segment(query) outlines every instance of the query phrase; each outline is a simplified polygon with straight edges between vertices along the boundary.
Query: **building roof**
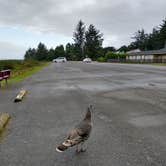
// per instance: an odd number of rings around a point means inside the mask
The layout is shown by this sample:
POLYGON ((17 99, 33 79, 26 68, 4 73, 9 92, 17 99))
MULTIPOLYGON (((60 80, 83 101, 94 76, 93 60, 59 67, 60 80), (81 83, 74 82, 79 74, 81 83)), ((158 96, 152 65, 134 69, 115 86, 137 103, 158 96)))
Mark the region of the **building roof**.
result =
POLYGON ((142 51, 140 52, 133 52, 127 54, 134 56, 137 55, 166 55, 166 46, 165 48, 158 50, 142 51))
POLYGON ((131 50, 127 52, 127 54, 140 52, 142 51, 139 49, 133 49, 135 50, 131 50))

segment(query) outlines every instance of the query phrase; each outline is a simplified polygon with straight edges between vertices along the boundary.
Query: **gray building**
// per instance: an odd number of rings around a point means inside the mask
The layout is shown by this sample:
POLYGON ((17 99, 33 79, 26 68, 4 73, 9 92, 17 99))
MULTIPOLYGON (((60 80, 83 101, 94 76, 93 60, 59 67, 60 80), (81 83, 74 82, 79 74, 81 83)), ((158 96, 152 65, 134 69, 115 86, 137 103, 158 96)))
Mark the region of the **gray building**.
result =
POLYGON ((127 52, 128 56, 126 58, 128 61, 139 62, 160 63, 166 63, 166 46, 165 48, 158 50, 145 51, 135 50, 127 52))

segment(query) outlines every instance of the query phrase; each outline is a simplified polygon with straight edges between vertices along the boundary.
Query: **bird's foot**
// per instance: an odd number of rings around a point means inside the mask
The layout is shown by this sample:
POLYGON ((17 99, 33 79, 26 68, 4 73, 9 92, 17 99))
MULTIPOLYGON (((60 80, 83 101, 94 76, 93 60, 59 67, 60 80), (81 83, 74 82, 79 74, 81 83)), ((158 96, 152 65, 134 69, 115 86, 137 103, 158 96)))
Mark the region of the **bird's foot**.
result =
POLYGON ((76 153, 86 152, 86 149, 80 148, 82 149, 77 150, 79 149, 76 149, 76 153))
POLYGON ((86 149, 85 148, 81 148, 80 151, 81 152, 86 152, 86 149))
POLYGON ((75 152, 78 153, 81 151, 77 149, 76 150, 75 152))

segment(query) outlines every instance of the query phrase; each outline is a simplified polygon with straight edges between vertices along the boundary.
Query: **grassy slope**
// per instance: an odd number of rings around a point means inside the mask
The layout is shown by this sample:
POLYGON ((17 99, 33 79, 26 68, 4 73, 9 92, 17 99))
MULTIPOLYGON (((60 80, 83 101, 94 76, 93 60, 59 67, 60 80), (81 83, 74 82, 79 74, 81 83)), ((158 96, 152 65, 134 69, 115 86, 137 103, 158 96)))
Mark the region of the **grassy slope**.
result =
POLYGON ((25 70, 20 74, 15 77, 11 77, 11 80, 10 78, 9 83, 15 83, 19 82, 32 75, 39 71, 44 67, 45 67, 50 63, 46 62, 48 63, 43 63, 38 66, 33 67, 29 68, 26 70, 25 70))
MULTIPOLYGON (((29 61, 31 62, 19 63, 19 65, 17 61, 17 63, 13 63, 11 60, 11 64, 9 61, 8 63, 13 65, 11 66, 12 70, 11 78, 8 81, 8 83, 9 85, 17 83, 24 80, 26 78, 27 78, 41 70, 43 68, 49 65, 51 63, 47 62, 37 62, 29 61)), ((1 83, 2 87, 5 87, 5 81, 4 79, 1 83)), ((9 66, 8 68, 10 69, 9 66)), ((1 64, 1 60, 0 62, 1 64)))

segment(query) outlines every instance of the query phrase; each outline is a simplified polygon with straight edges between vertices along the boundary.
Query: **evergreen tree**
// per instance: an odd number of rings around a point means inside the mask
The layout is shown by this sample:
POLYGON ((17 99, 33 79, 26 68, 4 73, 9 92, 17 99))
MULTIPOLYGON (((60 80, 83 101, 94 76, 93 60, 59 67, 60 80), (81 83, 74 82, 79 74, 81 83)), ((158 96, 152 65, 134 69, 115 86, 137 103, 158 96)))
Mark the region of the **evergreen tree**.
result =
POLYGON ((114 47, 104 47, 103 50, 103 56, 104 56, 109 52, 115 52, 116 50, 116 48, 114 47))
POLYGON ((95 60, 96 59, 100 56, 99 54, 102 48, 103 37, 103 33, 102 35, 99 30, 96 29, 94 25, 91 24, 88 28, 88 29, 85 33, 85 49, 86 55, 89 55, 87 56, 95 60))
POLYGON ((160 36, 160 32, 157 28, 153 28, 153 29, 152 33, 149 34, 147 46, 148 50, 157 50, 162 48, 163 47, 161 43, 160 36))
POLYGON ((138 31, 133 38, 135 41, 131 43, 128 47, 129 51, 130 50, 138 48, 142 50, 156 50, 160 49, 164 47, 166 43, 166 18, 159 27, 153 28, 152 33, 148 34, 145 33, 143 29, 138 31))
POLYGON ((75 44, 73 44, 67 43, 66 46, 66 58, 69 60, 78 60, 76 46, 75 48, 75 44))
POLYGON ((33 48, 34 49, 29 48, 25 53, 24 58, 27 60, 31 59, 35 59, 36 54, 36 50, 33 48))
POLYGON ((125 45, 121 46, 118 50, 118 51, 126 53, 128 51, 129 51, 128 47, 125 45))
POLYGON ((43 43, 39 43, 36 53, 36 55, 35 59, 40 61, 47 60, 48 52, 47 48, 46 47, 43 43))
POLYGON ((162 47, 165 47, 166 45, 166 19, 164 20, 163 21, 163 22, 160 26, 160 38, 162 47))
POLYGON ((74 43, 76 48, 75 48, 78 60, 79 60, 83 59, 84 55, 84 49, 85 33, 85 27, 84 23, 80 20, 77 25, 76 29, 73 35, 73 39, 75 43, 74 43))
POLYGON ((148 35, 145 33, 144 29, 140 30, 137 31, 139 32, 136 32, 134 37, 131 38, 135 39, 135 42, 133 43, 135 46, 135 48, 139 48, 141 50, 146 50, 147 48, 148 35))
POLYGON ((52 60, 57 58, 57 56, 55 51, 52 47, 51 49, 49 49, 48 53, 47 60, 52 61, 52 60))
POLYGON ((64 57, 65 56, 65 52, 64 47, 63 45, 60 45, 55 48, 55 53, 57 57, 63 56, 64 57))
POLYGON ((66 57, 68 60, 72 60, 72 45, 69 43, 66 44, 65 53, 66 57))

